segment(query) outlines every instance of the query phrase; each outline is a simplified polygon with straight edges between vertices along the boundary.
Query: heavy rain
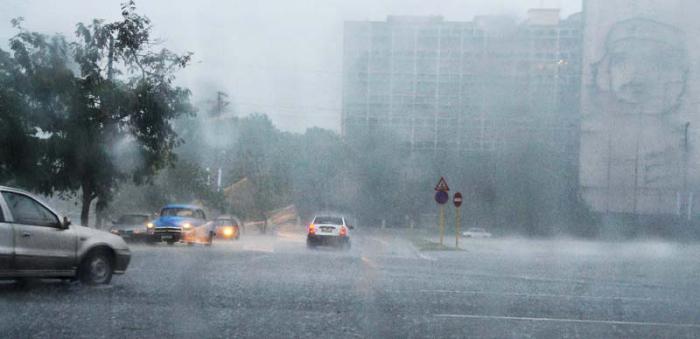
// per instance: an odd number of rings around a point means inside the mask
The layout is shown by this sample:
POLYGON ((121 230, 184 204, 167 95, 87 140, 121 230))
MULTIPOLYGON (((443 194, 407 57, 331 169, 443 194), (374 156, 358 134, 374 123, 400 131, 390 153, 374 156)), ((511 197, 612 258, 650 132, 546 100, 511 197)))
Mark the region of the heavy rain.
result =
POLYGON ((230 338, 700 338, 700 196, 700 106, 700 23, 695 17, 700 5, 691 0, 436 0, 164 1, 0 0, 0 338, 230 338))

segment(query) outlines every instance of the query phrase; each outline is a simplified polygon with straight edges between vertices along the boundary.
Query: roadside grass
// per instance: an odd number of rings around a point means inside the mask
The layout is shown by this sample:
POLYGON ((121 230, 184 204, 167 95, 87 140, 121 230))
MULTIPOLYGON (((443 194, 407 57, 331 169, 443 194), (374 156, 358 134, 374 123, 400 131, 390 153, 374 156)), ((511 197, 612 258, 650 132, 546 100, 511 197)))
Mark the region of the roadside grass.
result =
POLYGON ((422 238, 415 237, 411 237, 411 241, 414 246, 420 251, 465 251, 464 249, 452 247, 422 238))

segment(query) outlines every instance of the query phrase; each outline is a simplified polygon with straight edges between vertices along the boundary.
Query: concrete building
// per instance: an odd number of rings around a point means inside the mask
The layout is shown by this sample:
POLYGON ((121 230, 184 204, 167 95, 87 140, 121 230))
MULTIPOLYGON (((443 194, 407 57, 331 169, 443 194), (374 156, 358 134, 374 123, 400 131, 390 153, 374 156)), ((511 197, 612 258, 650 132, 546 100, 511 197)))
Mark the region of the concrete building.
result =
POLYGON ((580 80, 581 16, 577 14, 562 21, 558 9, 536 9, 529 12, 527 21, 519 22, 510 17, 487 16, 476 17, 472 22, 449 22, 440 17, 391 17, 381 22, 345 22, 343 89, 342 134, 347 139, 363 138, 369 133, 391 133, 413 151, 459 150, 466 153, 489 153, 505 151, 525 138, 544 140, 563 155, 577 159, 580 80))
POLYGON ((618 214, 640 216, 674 216, 690 219, 698 214, 700 203, 697 194, 700 187, 700 117, 699 113, 700 93, 700 38, 700 23, 696 15, 700 9, 700 2, 687 0, 589 0, 584 2, 585 23, 585 46, 583 58, 582 129, 581 136, 580 181, 584 200, 596 211, 607 215, 618 214))

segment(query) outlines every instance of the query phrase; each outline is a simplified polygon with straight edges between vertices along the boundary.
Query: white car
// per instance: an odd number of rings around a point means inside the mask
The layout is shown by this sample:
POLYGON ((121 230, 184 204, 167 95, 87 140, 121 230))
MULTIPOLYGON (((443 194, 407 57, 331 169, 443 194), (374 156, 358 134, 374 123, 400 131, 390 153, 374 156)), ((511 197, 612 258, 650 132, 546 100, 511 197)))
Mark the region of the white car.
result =
POLYGON ((492 236, 493 235, 482 228, 469 228, 468 230, 462 233, 463 237, 470 238, 491 238, 492 236))
POLYGON ((354 226, 349 225, 344 217, 340 216, 316 216, 311 224, 307 228, 307 247, 312 249, 320 245, 332 245, 339 246, 346 250, 350 248, 350 231, 354 226))

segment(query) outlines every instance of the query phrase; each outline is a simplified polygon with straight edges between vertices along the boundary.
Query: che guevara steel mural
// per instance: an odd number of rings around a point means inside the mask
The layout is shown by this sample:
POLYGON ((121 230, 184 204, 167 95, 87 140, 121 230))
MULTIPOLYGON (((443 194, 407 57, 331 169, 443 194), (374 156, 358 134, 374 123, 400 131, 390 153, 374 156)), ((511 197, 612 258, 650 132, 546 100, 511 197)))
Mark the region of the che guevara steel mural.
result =
POLYGON ((584 84, 586 92, 582 104, 581 181, 585 200, 598 212, 642 214, 678 214, 683 206, 689 204, 688 182, 689 122, 681 110, 687 95, 690 66, 686 32, 676 26, 644 17, 635 17, 613 23, 603 39, 583 42, 601 44, 598 59, 589 61, 590 81, 584 84))

